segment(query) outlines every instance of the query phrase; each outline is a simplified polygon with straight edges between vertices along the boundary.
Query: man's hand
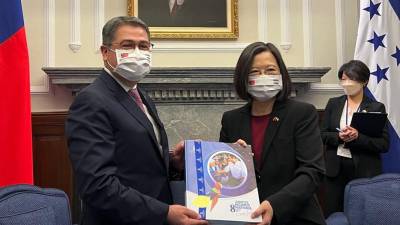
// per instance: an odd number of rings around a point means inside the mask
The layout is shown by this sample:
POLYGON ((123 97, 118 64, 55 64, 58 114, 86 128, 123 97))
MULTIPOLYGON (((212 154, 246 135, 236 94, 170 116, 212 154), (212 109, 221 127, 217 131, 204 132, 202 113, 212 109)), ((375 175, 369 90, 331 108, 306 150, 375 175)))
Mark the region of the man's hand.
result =
POLYGON ((168 213, 167 220, 170 225, 208 225, 208 222, 205 220, 201 220, 201 218, 199 214, 183 206, 179 205, 171 205, 170 204, 168 213))
POLYGON ((176 144, 174 148, 170 150, 170 157, 175 168, 179 170, 183 170, 184 166, 184 141, 181 141, 177 144, 176 144))
POLYGON ((262 222, 257 224, 258 225, 268 225, 271 223, 273 215, 273 211, 272 207, 269 202, 269 201, 264 200, 260 205, 252 214, 251 217, 254 218, 255 218, 261 215, 262 217, 262 222))

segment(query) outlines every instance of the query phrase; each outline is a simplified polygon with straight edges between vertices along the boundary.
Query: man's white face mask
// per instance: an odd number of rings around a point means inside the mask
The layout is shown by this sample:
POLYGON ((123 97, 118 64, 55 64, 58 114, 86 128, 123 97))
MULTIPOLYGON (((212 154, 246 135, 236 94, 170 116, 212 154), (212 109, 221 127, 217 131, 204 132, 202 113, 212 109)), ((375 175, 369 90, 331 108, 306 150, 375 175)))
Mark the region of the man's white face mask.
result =
POLYGON ((117 64, 115 68, 114 68, 109 64, 113 69, 113 71, 117 73, 126 79, 130 81, 135 81, 137 82, 144 78, 150 71, 151 65, 151 52, 149 51, 139 50, 137 47, 133 50, 115 49, 116 50, 109 49, 114 52, 115 52, 116 56, 117 64))
POLYGON ((264 102, 276 96, 282 89, 282 77, 279 73, 279 75, 250 75, 248 81, 248 92, 252 97, 258 101, 264 102))

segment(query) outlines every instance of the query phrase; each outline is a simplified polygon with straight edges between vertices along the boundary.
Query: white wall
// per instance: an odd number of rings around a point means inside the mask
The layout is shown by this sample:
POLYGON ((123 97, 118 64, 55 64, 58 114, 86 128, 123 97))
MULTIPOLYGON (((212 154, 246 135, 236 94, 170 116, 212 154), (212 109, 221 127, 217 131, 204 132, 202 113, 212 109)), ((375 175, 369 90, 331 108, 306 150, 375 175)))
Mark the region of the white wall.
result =
MULTIPOLYGON (((302 100, 312 102, 319 108, 323 108, 326 103, 327 98, 338 93, 336 72, 339 66, 353 57, 358 21, 358 0, 239 0, 239 38, 235 40, 154 40, 155 44, 153 55, 153 66, 158 67, 234 67, 237 59, 243 47, 247 44, 258 40, 271 42, 279 46, 285 59, 287 66, 326 66, 333 67, 331 71, 323 77, 321 84, 314 85, 309 95, 300 96, 302 100), (284 46, 290 47, 285 51, 284 46)), ((94 45, 102 38, 96 35, 96 21, 106 21, 113 17, 127 14, 127 0, 22 0, 27 38, 30 53, 32 112, 66 111, 73 99, 70 92, 60 87, 49 86, 45 73, 40 69, 44 66, 57 67, 95 67, 102 66, 101 56, 94 45), (74 41, 81 44, 75 53, 70 47, 71 37, 74 32, 81 35, 74 41), (75 28, 71 24, 72 18, 79 19, 75 28), (74 11, 71 7, 71 3, 78 3, 74 11), (105 15, 99 18, 95 15, 105 15)))

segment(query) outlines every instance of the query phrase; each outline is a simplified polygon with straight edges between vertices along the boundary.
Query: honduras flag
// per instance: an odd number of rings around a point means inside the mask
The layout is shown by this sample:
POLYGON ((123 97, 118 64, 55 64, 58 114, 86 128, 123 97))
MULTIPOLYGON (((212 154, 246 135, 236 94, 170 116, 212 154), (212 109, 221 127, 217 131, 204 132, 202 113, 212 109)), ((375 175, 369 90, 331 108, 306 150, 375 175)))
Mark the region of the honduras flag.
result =
POLYGON ((389 152, 383 155, 383 168, 384 172, 395 172, 400 173, 400 72, 400 0, 360 0, 360 16, 358 32, 354 58, 363 61, 369 68, 371 72, 367 91, 370 96, 380 102, 385 104, 389 120, 390 147, 389 152))

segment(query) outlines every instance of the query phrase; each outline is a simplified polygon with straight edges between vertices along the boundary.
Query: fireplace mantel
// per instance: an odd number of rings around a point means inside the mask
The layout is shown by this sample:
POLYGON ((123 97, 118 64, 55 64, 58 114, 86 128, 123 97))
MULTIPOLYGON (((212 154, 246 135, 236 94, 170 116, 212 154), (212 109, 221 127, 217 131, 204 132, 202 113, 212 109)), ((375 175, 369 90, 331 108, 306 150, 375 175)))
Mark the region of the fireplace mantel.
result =
MULTIPOLYGON (((157 104, 183 103, 192 104, 233 104, 242 102, 236 95, 232 85, 234 68, 184 68, 169 68, 153 68, 150 73, 145 79, 140 82, 140 86, 144 89, 157 104)), ((76 94, 82 89, 94 81, 101 72, 102 68, 98 67, 45 67, 43 69, 49 77, 51 84, 63 86, 71 90, 72 94, 76 94)), ((292 95, 294 97, 299 94, 306 92, 308 90, 311 83, 320 82, 322 77, 330 70, 330 67, 290 67, 288 70, 293 84, 292 95)))

